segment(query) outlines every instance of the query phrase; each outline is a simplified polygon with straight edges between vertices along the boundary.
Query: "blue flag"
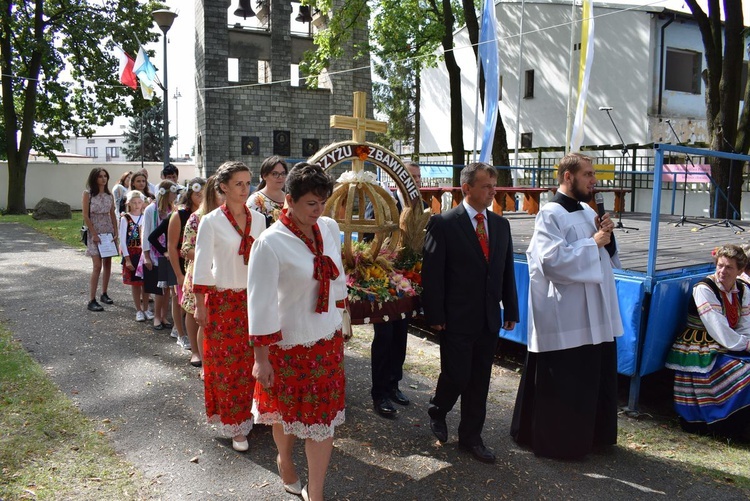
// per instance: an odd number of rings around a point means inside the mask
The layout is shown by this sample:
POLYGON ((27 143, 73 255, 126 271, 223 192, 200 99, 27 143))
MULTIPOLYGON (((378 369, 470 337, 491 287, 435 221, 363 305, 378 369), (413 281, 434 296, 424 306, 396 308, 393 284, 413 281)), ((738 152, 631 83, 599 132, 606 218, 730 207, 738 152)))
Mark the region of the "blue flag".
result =
POLYGON ((484 131, 482 137, 482 146, 479 160, 483 162, 491 162, 492 146, 497 122, 499 93, 499 63, 498 40, 496 28, 495 0, 484 0, 479 37, 478 53, 484 72, 485 82, 484 105, 484 131))

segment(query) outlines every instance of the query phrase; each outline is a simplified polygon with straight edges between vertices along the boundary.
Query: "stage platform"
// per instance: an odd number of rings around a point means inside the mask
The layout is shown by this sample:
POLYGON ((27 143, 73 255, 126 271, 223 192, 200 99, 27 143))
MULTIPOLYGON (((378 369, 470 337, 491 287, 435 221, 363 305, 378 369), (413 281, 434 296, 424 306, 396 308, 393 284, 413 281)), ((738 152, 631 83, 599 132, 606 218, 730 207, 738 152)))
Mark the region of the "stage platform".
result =
MULTIPOLYGON (((675 226, 680 216, 661 215, 659 219, 656 264, 653 274, 648 274, 649 249, 652 244, 651 213, 623 213, 622 226, 636 229, 615 229, 622 269, 614 270, 625 334, 617 340, 619 373, 631 377, 631 386, 629 407, 634 411, 637 407, 640 377, 663 369, 667 353, 676 335, 685 325, 688 300, 693 284, 715 270, 710 251, 716 246, 728 243, 741 244, 750 243, 750 224, 733 220, 744 232, 724 224, 708 226, 721 221, 704 218, 691 219, 707 226, 703 229, 694 223, 675 226)), ((517 212, 507 212, 503 215, 510 221, 515 257, 515 268, 521 320, 513 331, 500 331, 500 337, 527 345, 528 311, 528 270, 525 253, 533 233, 535 216, 517 212)))

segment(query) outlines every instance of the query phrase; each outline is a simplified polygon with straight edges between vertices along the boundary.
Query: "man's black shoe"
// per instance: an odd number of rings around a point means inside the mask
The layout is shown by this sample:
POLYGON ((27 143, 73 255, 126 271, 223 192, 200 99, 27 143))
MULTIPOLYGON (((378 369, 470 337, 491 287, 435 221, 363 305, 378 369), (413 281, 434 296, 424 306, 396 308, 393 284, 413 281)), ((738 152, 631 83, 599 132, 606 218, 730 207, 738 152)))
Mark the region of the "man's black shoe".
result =
POLYGON ((113 300, 110 298, 106 292, 104 292, 100 297, 100 301, 103 303, 110 305, 113 304, 113 300))
POLYGON ((384 417, 388 418, 392 418, 396 416, 397 412, 393 404, 388 398, 385 398, 374 402, 374 408, 377 413, 384 417))
POLYGON ((495 455, 491 450, 480 444, 472 446, 464 445, 459 443, 459 449, 464 451, 469 452, 479 461, 486 463, 491 464, 495 463, 496 459, 495 455))
POLYGON ((391 392, 390 399, 394 402, 402 406, 406 406, 410 404, 410 399, 397 388, 391 392))
POLYGON ((428 414, 430 417, 430 428, 436 438, 442 443, 448 442, 448 431, 445 416, 440 416, 437 406, 431 406, 428 410, 428 414))

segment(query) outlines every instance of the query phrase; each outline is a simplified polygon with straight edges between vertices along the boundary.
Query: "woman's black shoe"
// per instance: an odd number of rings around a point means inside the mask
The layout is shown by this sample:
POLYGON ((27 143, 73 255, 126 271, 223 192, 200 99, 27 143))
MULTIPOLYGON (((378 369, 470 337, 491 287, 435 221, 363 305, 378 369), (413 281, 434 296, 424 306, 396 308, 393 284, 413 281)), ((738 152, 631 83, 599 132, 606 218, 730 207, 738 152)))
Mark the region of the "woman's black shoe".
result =
POLYGON ((101 302, 109 305, 113 304, 113 300, 108 296, 106 292, 100 296, 100 300, 101 302))
POLYGON ((96 300, 92 300, 88 303, 87 308, 89 311, 98 312, 104 311, 104 309, 96 300))

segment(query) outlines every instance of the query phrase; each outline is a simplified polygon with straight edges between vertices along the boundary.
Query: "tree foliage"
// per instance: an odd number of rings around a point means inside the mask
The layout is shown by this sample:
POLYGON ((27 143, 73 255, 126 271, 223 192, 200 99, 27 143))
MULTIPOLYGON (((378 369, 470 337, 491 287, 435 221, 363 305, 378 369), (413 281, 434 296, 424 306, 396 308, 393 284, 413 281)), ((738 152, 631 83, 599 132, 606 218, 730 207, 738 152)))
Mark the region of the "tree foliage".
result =
MULTIPOLYGON (((370 5, 374 13, 369 43, 357 48, 362 52, 367 50, 375 56, 376 74, 383 79, 382 83, 375 82, 375 96, 376 108, 385 113, 392 124, 388 139, 402 139, 411 131, 411 139, 418 144, 419 80, 422 68, 433 66, 437 62, 436 49, 442 45, 451 83, 451 143, 454 163, 463 165, 464 159, 460 81, 460 70, 453 54, 453 30, 463 23, 463 11, 458 0, 378 0, 370 5)), ((315 34, 316 51, 307 55, 302 69, 307 75, 318 75, 328 67, 331 60, 342 56, 342 45, 350 40, 354 29, 365 25, 367 11, 364 0, 349 0, 333 7, 331 0, 310 0, 306 2, 318 9, 329 18, 327 28, 315 34)))
POLYGON ((149 31, 152 25, 151 11, 163 5, 155 1, 125 0, 100 0, 94 3, 87 0, 0 0, 0 66, 2 70, 2 117, 0 129, 3 134, 0 155, 8 160, 9 183, 7 213, 25 213, 25 182, 29 153, 32 149, 55 161, 55 151, 62 151, 65 137, 91 135, 95 127, 111 123, 114 117, 127 114, 130 107, 129 97, 138 92, 121 85, 117 77, 118 59, 110 52, 115 43, 134 55, 138 47, 136 36, 144 44, 156 39, 158 33, 149 31))
MULTIPOLYGON (((721 8, 719 0, 708 0, 708 12, 704 11, 696 0, 686 0, 701 33, 705 52, 706 67, 704 71, 705 95, 707 127, 711 149, 719 151, 732 151, 747 154, 750 149, 750 109, 747 104, 750 99, 750 84, 742 90, 741 81, 745 35, 742 3, 735 0, 724 0, 723 5, 725 21, 721 22, 721 8), (744 92, 744 104, 740 114, 740 98, 744 92)), ((737 187, 731 190, 729 200, 732 206, 739 209, 741 200, 741 188, 743 181, 741 165, 735 165, 733 169, 731 161, 715 159, 712 163, 712 174, 718 186, 724 189, 728 186, 737 187)), ((715 217, 725 217, 727 204, 725 197, 719 196, 715 217)), ((712 186, 712 201, 717 195, 712 186)))
MULTIPOLYGON (((155 98, 151 106, 142 109, 141 114, 134 115, 130 120, 128 129, 125 134, 123 151, 128 161, 140 161, 143 153, 143 161, 153 161, 163 162, 163 136, 164 132, 163 109, 163 102, 155 98), (141 129, 141 122, 144 127, 141 129)), ((176 137, 170 135, 169 142, 170 149, 176 137)))

